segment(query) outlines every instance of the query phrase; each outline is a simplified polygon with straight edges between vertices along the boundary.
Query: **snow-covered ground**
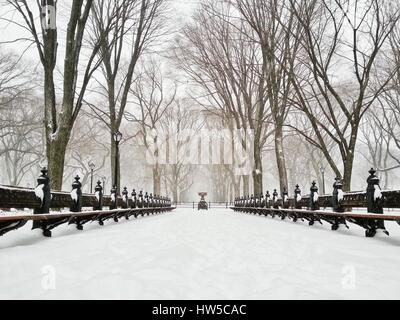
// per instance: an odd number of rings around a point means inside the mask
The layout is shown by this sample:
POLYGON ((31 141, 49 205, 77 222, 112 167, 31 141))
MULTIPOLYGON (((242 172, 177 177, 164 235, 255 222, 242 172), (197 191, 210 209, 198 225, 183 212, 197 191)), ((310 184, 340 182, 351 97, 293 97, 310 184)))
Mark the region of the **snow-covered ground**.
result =
POLYGON ((400 226, 394 223, 386 224, 392 237, 380 238, 365 238, 362 228, 352 225, 350 230, 330 231, 329 226, 309 226, 302 222, 296 223, 269 218, 234 213, 228 209, 214 209, 207 212, 199 212, 186 208, 168 214, 117 223, 109 222, 102 228, 96 224, 86 225, 83 232, 76 231, 73 226, 61 226, 53 231, 53 238, 43 238, 38 231, 30 231, 30 224, 23 228, 0 237, 0 299, 10 299, 204 299, 400 299, 400 226))

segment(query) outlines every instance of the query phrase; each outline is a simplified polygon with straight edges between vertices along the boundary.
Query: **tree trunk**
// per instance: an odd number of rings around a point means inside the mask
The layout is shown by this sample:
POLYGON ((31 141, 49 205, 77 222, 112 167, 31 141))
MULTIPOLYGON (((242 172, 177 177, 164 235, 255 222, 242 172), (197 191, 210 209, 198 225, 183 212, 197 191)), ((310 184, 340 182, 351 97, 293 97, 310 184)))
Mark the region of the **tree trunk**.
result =
MULTIPOLYGON (((321 171, 321 163, 315 157, 313 152, 309 146, 308 144, 305 144, 307 152, 308 152, 310 159, 311 160, 309 160, 315 175, 317 177, 317 181, 318 183, 317 185, 319 188, 321 194, 323 190, 323 181, 321 171)), ((310 180, 312 179, 312 175, 310 171, 310 180)))
POLYGON ((51 139, 49 140, 47 145, 48 155, 48 165, 49 175, 51 183, 51 188, 58 191, 62 190, 65 158, 66 151, 70 136, 70 130, 66 128, 60 128, 59 132, 51 139))
POLYGON ((160 169, 158 165, 157 165, 152 168, 153 173, 153 194, 156 195, 160 195, 161 185, 161 178, 160 169))
POLYGON ((282 194, 284 188, 288 189, 288 184, 287 171, 286 167, 284 151, 283 142, 283 127, 281 124, 277 123, 275 129, 275 148, 276 158, 279 176, 280 188, 282 194))
POLYGON ((263 185, 262 164, 262 160, 261 149, 259 146, 259 139, 255 139, 254 144, 254 162, 255 166, 252 173, 253 176, 254 194, 261 195, 263 192, 263 185))
POLYGON ((178 190, 177 183, 174 183, 172 187, 173 199, 174 203, 177 204, 179 199, 178 198, 178 190))
POLYGON ((116 156, 117 150, 116 143, 114 140, 113 134, 111 134, 111 179, 112 183, 111 188, 115 186, 116 186, 118 195, 120 191, 120 176, 121 178, 120 171, 120 153, 119 151, 118 158, 117 160, 117 154, 116 156), (116 170, 116 165, 117 167, 117 173, 116 170))
POLYGON ((48 174, 50 178, 51 189, 56 190, 62 190, 63 174, 66 148, 67 146, 68 140, 64 143, 65 138, 59 132, 56 136, 57 124, 57 117, 55 107, 55 90, 53 74, 51 68, 45 70, 44 79, 44 105, 45 103, 44 114, 45 131, 46 141, 46 154, 48 170, 48 174))
POLYGON ((234 170, 233 167, 231 171, 229 172, 232 185, 232 191, 231 198, 233 199, 236 197, 240 196, 240 175, 239 177, 234 174, 234 170))
POLYGON ((232 182, 233 180, 234 190, 234 195, 232 196, 236 197, 240 196, 240 185, 239 180, 238 182, 236 178, 233 174, 232 176, 233 176, 232 182))
POLYGON ((243 184, 243 195, 245 196, 249 195, 250 189, 249 181, 249 177, 248 175, 244 175, 242 176, 243 184))
POLYGON ((223 202, 227 201, 229 192, 228 189, 230 186, 228 182, 226 179, 227 182, 225 183, 223 183, 222 188, 221 202, 223 202))
POLYGON ((351 191, 351 184, 352 174, 354 162, 354 158, 355 150, 358 134, 359 121, 355 121, 355 122, 352 126, 351 136, 348 149, 346 155, 346 156, 343 160, 344 169, 343 176, 343 190, 346 191, 351 191))
POLYGON ((343 191, 351 191, 351 185, 352 173, 354 161, 354 151, 352 150, 348 150, 347 157, 344 163, 344 168, 343 179, 342 184, 343 182, 343 191))
POLYGON ((153 172, 153 193, 154 195, 158 195, 160 194, 161 186, 161 175, 159 161, 159 152, 158 145, 157 136, 153 138, 154 147, 155 146, 156 147, 154 153, 154 159, 155 163, 152 170, 153 172))

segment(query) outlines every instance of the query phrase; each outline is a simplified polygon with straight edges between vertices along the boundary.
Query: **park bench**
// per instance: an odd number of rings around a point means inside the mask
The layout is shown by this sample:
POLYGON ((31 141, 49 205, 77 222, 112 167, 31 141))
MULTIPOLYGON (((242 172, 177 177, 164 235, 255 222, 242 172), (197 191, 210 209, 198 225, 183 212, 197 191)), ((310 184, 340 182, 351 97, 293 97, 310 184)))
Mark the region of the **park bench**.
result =
POLYGON ((0 216, 0 236, 24 226, 28 221, 32 221, 32 229, 41 229, 45 237, 51 237, 51 230, 62 224, 75 224, 78 230, 83 230, 83 225, 90 222, 97 222, 102 226, 106 220, 112 219, 116 222, 123 218, 128 220, 131 216, 135 217, 172 211, 171 200, 166 197, 140 192, 138 197, 134 189, 129 198, 127 187, 123 189, 121 197, 117 195, 117 191, 115 187, 111 190, 111 196, 104 196, 100 180, 96 185, 94 194, 82 194, 81 185, 79 176, 75 177, 70 194, 69 192, 50 191, 50 180, 47 174, 47 170, 43 168, 42 174, 38 179, 38 186, 34 189, 5 186, 0 186, 0 209, 5 210, 15 209, 17 210, 32 209, 34 214, 24 214, 20 213, 12 214, 7 212, 0 216), (59 211, 68 207, 68 213, 59 211), (91 208, 90 211, 83 211, 83 208, 91 208))
POLYGON ((332 195, 324 195, 320 196, 315 182, 312 183, 309 195, 302 196, 298 184, 294 191, 294 197, 289 197, 287 190, 283 191, 280 197, 275 189, 272 195, 267 191, 265 195, 255 195, 240 197, 236 198, 232 209, 236 212, 240 212, 281 218, 282 220, 287 219, 291 219, 294 223, 299 220, 306 221, 311 226, 317 223, 321 223, 326 222, 330 224, 333 231, 338 230, 341 226, 349 228, 348 223, 356 224, 365 229, 365 235, 368 237, 374 237, 378 231, 389 234, 385 227, 384 221, 396 221, 400 226, 400 213, 384 213, 384 208, 389 209, 400 209, 400 190, 388 191, 382 191, 379 185, 379 178, 375 175, 376 171, 371 168, 367 182, 367 190, 364 192, 343 192, 341 182, 338 177, 333 185, 333 191, 332 195), (356 210, 361 210, 365 212, 356 212, 356 210))

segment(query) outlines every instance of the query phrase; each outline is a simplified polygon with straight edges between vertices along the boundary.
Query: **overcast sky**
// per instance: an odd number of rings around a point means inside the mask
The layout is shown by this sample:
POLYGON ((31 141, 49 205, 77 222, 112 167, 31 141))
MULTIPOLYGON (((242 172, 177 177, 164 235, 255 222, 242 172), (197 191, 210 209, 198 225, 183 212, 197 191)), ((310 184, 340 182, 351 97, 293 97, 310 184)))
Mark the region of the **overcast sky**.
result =
MULTIPOLYGON (((17 38, 27 37, 27 32, 20 27, 4 21, 0 21, 0 38, 1 48, 4 50, 13 50, 19 52, 25 50, 27 46, 27 42, 9 43, 3 43, 8 41, 12 41, 17 38)), ((178 27, 189 21, 194 8, 202 1, 200 0, 170 0, 170 4, 172 7, 170 14, 170 22, 174 27, 178 27)), ((66 16, 68 15, 63 13, 68 11, 68 5, 71 0, 59 0, 57 21, 57 25, 59 33, 59 55, 62 50, 64 40, 63 33, 66 27, 66 16)), ((20 18, 17 13, 12 14, 5 5, 0 5, 0 16, 17 22, 20 18)), ((26 51, 25 58, 36 61, 38 60, 36 48, 26 51)), ((33 12, 38 15, 38 24, 39 22, 39 15, 38 11, 33 12)), ((36 5, 32 7, 36 9, 36 5)), ((0 4, 3 2, 0 0, 0 4)))

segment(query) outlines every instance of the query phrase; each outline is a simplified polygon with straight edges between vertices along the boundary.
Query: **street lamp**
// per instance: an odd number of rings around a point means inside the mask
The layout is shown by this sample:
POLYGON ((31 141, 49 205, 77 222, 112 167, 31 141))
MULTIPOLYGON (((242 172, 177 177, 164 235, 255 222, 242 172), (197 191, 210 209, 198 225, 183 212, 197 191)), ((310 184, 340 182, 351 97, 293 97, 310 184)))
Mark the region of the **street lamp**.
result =
POLYGON ((93 174, 95 166, 95 165, 91 160, 89 163, 89 167, 91 171, 91 178, 90 193, 94 192, 93 191, 93 174))
POLYGON ((322 192, 324 196, 325 194, 325 167, 321 165, 320 169, 322 176, 322 192))
POLYGON ((104 176, 101 178, 103 185, 103 193, 104 195, 106 191, 105 190, 105 183, 107 178, 104 176))
POLYGON ((118 162, 119 156, 119 144, 122 139, 122 135, 121 132, 117 131, 116 131, 113 136, 116 146, 115 162, 115 166, 114 183, 117 190, 117 194, 119 194, 119 183, 118 179, 119 167, 119 160, 118 162))

